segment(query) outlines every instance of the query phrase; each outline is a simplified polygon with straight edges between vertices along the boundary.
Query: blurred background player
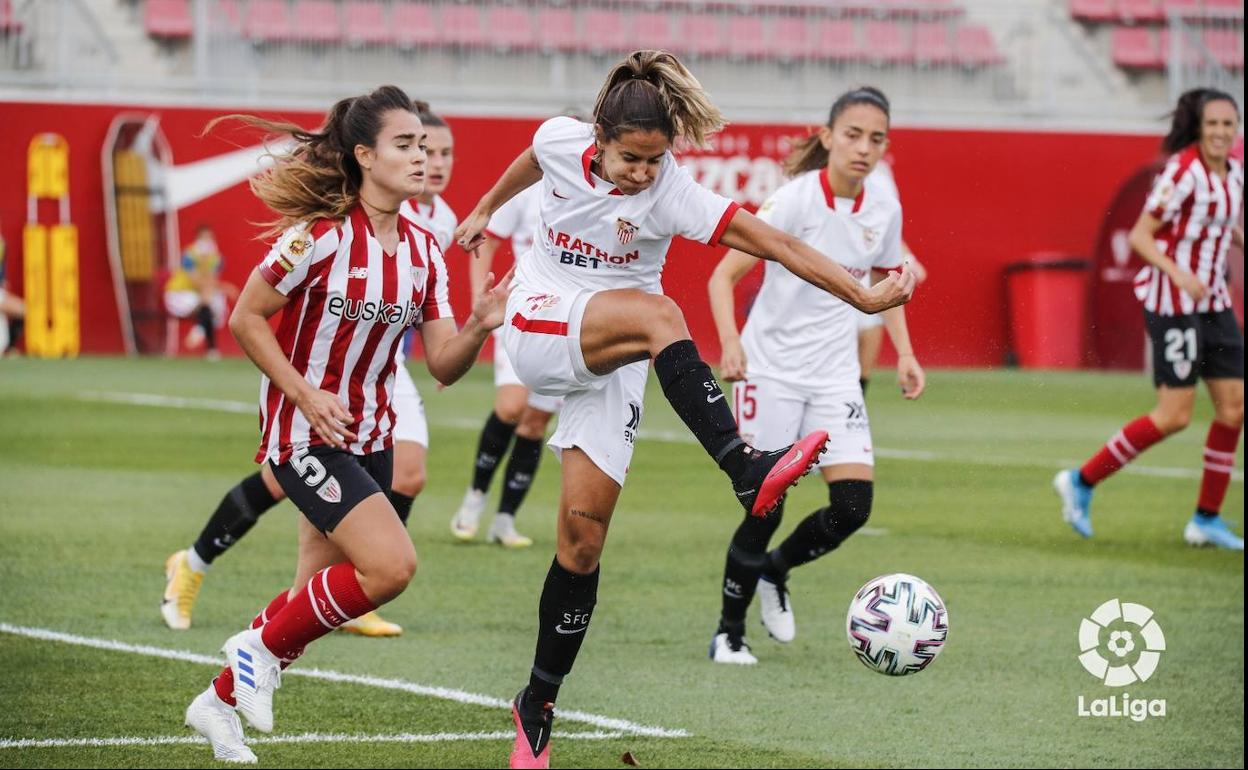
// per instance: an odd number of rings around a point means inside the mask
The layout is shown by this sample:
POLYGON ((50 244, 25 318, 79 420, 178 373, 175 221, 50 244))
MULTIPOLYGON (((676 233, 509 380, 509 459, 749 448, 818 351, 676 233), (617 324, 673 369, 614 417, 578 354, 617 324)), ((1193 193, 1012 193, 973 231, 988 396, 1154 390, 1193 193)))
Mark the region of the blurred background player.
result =
POLYGON ((9 291, 7 279, 6 245, 4 238, 0 234, 0 354, 4 353, 11 348, 15 349, 20 342, 25 318, 25 306, 21 299, 9 291))
POLYGON ((532 145, 518 157, 455 232, 460 244, 469 251, 482 245, 491 215, 522 190, 541 181, 540 230, 531 250, 517 261, 517 283, 508 303, 503 343, 522 383, 544 395, 566 397, 550 445, 560 451, 562 483, 556 549, 540 598, 538 639, 529 684, 516 695, 512 711, 517 733, 510 759, 511 767, 547 767, 554 702, 585 638, 597 596, 600 559, 607 531, 632 458, 651 358, 665 398, 730 480, 739 501, 750 514, 764 516, 818 459, 828 434, 818 431, 773 453, 756 450, 742 439, 724 394, 690 337, 680 306, 662 294, 660 274, 672 240, 677 234, 713 246, 720 244, 777 260, 824 290, 852 299, 858 309, 879 310, 906 302, 914 286, 908 270, 867 290, 827 257, 742 210, 738 204, 697 184, 673 156, 670 145, 678 137, 700 148, 725 122, 696 79, 673 54, 656 51, 636 51, 612 69, 595 103, 593 125, 563 116, 546 121, 535 133, 532 145))
POLYGON ((220 278, 225 263, 210 225, 202 224, 197 227, 195 240, 183 250, 179 266, 171 274, 164 288, 164 300, 167 311, 176 318, 193 319, 194 323, 183 342, 190 351, 204 348, 206 359, 219 360, 216 334, 225 324, 229 303, 238 297, 238 288, 220 278))
MULTIPOLYGON (((746 516, 729 545, 722 589, 722 615, 708 652, 717 663, 753 664, 757 661, 745 639, 745 616, 757 586, 764 626, 781 643, 795 638, 794 615, 787 588, 788 572, 835 549, 867 521, 873 502, 873 453, 869 423, 858 370, 858 311, 843 300, 821 291, 774 262, 766 263, 764 279, 741 335, 737 332, 733 287, 759 262, 755 257, 731 249, 716 267, 709 282, 711 305, 723 349, 722 376, 734 383, 734 410, 744 438, 765 451, 787 445, 804 433, 821 429, 830 435, 827 452, 818 463, 830 497, 828 505, 809 514, 779 546, 768 553, 767 545, 782 520, 784 501, 765 517, 746 516)), ((865 86, 840 95, 832 105, 827 125, 795 146, 784 167, 792 178, 760 207, 759 218, 833 258, 853 275, 868 276, 871 284, 903 266, 902 209, 890 185, 873 171, 887 147, 891 109, 882 91, 865 86)), ((898 356, 898 380, 906 399, 918 399, 925 387, 924 373, 913 353, 903 306, 881 312, 898 356)))
MULTIPOLYGON (((249 532, 260 516, 286 497, 268 465, 262 465, 261 470, 248 476, 226 493, 191 548, 173 553, 166 561, 166 586, 161 605, 162 615, 170 628, 181 631, 190 627, 193 608, 206 573, 213 561, 249 532)), ((400 345, 397 364, 393 405, 395 409, 393 478, 387 495, 405 526, 414 500, 424 488, 427 475, 428 428, 423 402, 411 377, 400 345)), ((446 253, 457 219, 441 196, 449 184, 454 158, 453 136, 447 123, 424 102, 417 101, 413 104, 426 130, 426 190, 411 201, 405 201, 399 211, 411 221, 434 234, 439 247, 446 253)), ((347 622, 339 630, 371 637, 399 636, 403 627, 381 617, 374 610, 347 622)), ((485 275, 474 287, 474 297, 484 284, 485 275)))
POLYGON ((1243 165, 1230 155, 1240 127, 1239 107, 1231 95, 1212 89, 1192 89, 1180 97, 1162 148, 1172 155, 1154 183, 1144 209, 1129 235, 1130 244, 1146 263, 1135 279, 1135 294, 1143 304, 1151 348, 1157 404, 1152 411, 1128 423, 1079 468, 1059 472, 1052 483, 1062 500, 1064 520, 1082 537, 1091 537, 1090 506, 1093 488, 1157 442, 1187 427, 1191 419, 1198 380, 1204 380, 1216 413, 1207 435, 1203 456, 1203 474, 1195 513, 1183 530, 1186 542, 1243 551, 1244 539, 1234 534, 1220 516, 1241 434, 1244 409, 1244 347, 1227 284, 1227 254, 1232 242, 1243 248, 1243 232, 1238 223, 1242 208, 1244 187, 1243 165))
POLYGON ((240 115, 249 124, 293 136, 295 147, 252 183, 257 196, 280 215, 272 231, 282 232, 271 252, 250 276, 229 323, 232 333, 261 372, 262 438, 256 461, 269 464, 279 484, 300 510, 298 564, 294 586, 279 593, 249 627, 225 641, 226 669, 187 707, 186 723, 209 740, 218 759, 255 762, 243 739, 238 712, 261 733, 273 730, 272 700, 282 669, 301 655, 307 644, 401 594, 416 571, 416 555, 409 537, 383 490, 390 488, 394 415, 391 403, 398 348, 409 325, 420 327, 429 373, 441 382, 453 383, 470 369, 489 333, 501 323, 510 276, 475 299, 472 314, 458 332, 449 302, 447 270, 433 235, 400 214, 401 202, 423 191, 425 166, 424 129, 410 99, 397 87, 384 86, 368 94, 338 101, 318 132, 240 115), (276 335, 268 319, 282 311, 276 335))
MULTIPOLYGON (((487 536, 488 542, 496 542, 507 548, 523 548, 532 545, 532 540, 516 531, 515 516, 534 480, 540 461, 543 442, 552 414, 558 410, 561 399, 532 392, 520 381, 501 341, 501 333, 494 331, 494 372, 495 398, 493 409, 480 434, 471 483, 450 525, 453 534, 458 540, 469 541, 475 537, 487 500, 487 494, 496 469, 510 447, 510 458, 505 469, 503 486, 497 510, 487 536)), ((470 263, 472 290, 476 292, 493 266, 493 258, 502 244, 510 239, 514 258, 518 261, 532 246, 534 233, 540 222, 539 199, 542 193, 541 185, 533 185, 509 200, 491 216, 485 240, 470 263)))

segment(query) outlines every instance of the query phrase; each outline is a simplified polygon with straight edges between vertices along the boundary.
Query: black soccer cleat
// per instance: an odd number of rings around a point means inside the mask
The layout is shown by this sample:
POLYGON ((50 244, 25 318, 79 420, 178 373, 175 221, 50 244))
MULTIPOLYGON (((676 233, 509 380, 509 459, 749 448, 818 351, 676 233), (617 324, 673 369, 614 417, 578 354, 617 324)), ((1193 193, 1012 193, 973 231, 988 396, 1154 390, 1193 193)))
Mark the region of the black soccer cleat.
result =
POLYGON ((747 459, 746 468, 740 477, 733 480, 733 487, 738 499, 751 516, 764 517, 777 506, 789 487, 795 485, 818 460, 825 448, 828 436, 826 431, 815 431, 794 444, 782 449, 766 452, 752 449, 747 459))

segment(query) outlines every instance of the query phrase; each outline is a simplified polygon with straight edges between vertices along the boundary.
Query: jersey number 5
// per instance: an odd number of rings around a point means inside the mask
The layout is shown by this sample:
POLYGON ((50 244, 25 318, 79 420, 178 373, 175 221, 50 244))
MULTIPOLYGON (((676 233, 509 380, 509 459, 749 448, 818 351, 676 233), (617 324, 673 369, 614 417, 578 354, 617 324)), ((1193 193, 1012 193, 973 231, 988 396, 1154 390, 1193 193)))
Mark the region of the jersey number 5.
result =
POLYGON ((291 464, 309 487, 316 487, 322 482, 327 474, 326 469, 319 459, 308 454, 292 456, 290 460, 291 464))

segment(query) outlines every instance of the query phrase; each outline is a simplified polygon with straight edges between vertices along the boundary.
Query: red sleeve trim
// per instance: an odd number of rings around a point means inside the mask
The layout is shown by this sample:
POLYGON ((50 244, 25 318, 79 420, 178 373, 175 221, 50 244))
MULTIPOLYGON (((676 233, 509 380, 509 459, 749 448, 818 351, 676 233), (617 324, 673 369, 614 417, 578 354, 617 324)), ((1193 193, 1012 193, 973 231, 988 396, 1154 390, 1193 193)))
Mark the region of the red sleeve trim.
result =
POLYGON ((717 246, 735 213, 741 208, 741 204, 734 202, 730 203, 723 213, 715 229, 708 240, 706 245, 713 246, 717 246))
POLYGON ((271 286, 276 289, 277 287, 284 278, 281 274, 276 271, 268 263, 262 263, 258 268, 262 278, 271 286))

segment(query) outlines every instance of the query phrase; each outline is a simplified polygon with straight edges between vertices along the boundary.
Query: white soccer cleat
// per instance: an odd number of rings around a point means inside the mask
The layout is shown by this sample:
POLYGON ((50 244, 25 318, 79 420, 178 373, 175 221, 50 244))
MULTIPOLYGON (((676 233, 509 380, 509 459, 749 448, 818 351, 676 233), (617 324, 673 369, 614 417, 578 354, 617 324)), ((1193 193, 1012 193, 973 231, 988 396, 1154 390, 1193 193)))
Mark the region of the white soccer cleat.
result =
POLYGON ((791 642, 795 636, 795 619, 786 582, 777 583, 762 577, 757 584, 757 594, 760 606, 762 622, 769 635, 779 642, 786 643, 791 642))
POLYGON ((513 514, 496 513, 493 522, 487 536, 487 543, 497 543, 508 549, 520 549, 530 547, 533 543, 532 539, 519 533, 515 527, 515 519, 513 514))
POLYGON ((744 665, 757 665, 757 659, 752 653, 748 645, 742 639, 737 647, 734 647, 727 633, 719 632, 713 637, 710 647, 709 656, 712 661, 718 663, 744 665))
POLYGON ((207 690, 198 695, 187 708, 185 716, 185 724, 207 739, 211 745, 216 760, 228 762, 253 764, 257 762, 257 757, 245 743, 241 723, 234 708, 219 699, 213 686, 209 686, 207 690))
POLYGON ((455 538, 461 541, 470 541, 476 536, 480 519, 486 504, 486 493, 470 488, 466 493, 460 507, 451 520, 451 531, 455 538))
POLYGON ((236 708, 253 728, 269 734, 273 728, 272 700, 274 691, 280 687, 280 660, 267 649, 261 639, 261 629, 247 629, 228 639, 222 649, 233 672, 235 687, 236 708))

